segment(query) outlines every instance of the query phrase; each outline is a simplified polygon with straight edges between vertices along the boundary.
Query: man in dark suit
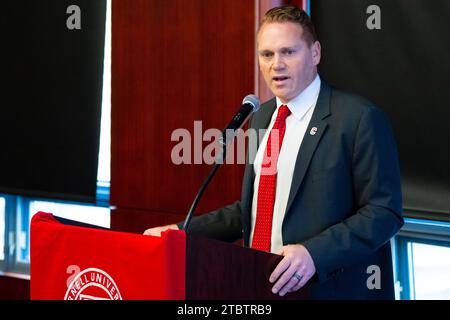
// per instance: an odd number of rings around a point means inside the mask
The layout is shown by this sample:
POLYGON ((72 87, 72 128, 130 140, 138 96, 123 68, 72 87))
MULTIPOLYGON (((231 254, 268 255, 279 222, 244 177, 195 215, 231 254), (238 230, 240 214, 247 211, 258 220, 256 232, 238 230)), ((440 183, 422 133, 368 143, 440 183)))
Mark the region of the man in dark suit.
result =
MULTIPOLYGON (((316 70, 321 58, 321 48, 311 21, 305 12, 295 7, 280 7, 269 10, 264 17, 257 35, 257 41, 260 69, 268 85, 276 97, 261 106, 261 110, 252 116, 250 127, 256 129, 268 128, 267 132, 261 140, 255 157, 249 157, 244 176, 241 201, 193 219, 189 229, 191 233, 228 241, 244 238, 244 244, 253 248, 279 254, 285 256, 268 279, 274 284, 272 291, 282 296, 299 289, 309 282, 310 297, 320 299, 393 299, 394 295, 390 241, 403 224, 401 187, 396 146, 389 123, 383 112, 365 99, 333 88, 322 82, 316 70)), ((178 229, 177 225, 147 229, 145 234, 157 234, 169 228, 178 229)))

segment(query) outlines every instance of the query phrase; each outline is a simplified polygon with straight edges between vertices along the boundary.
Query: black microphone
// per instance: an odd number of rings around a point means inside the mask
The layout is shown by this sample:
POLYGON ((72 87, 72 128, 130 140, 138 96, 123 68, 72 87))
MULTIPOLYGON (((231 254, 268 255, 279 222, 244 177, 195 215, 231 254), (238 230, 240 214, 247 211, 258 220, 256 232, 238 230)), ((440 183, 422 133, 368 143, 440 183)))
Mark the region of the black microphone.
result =
MULTIPOLYGON (((223 146, 221 154, 222 159, 225 158, 226 150, 227 146, 232 142, 236 134, 236 131, 242 127, 248 120, 252 113, 258 111, 260 107, 260 100, 256 95, 250 94, 245 97, 237 114, 232 119, 229 124, 224 130, 218 142, 223 146)), ((216 161, 216 162, 205 181, 204 181, 197 194, 186 217, 182 230, 183 230, 187 233, 191 219, 200 199, 206 188, 223 162, 221 161, 216 161)))
POLYGON ((236 135, 237 130, 241 128, 248 120, 252 113, 258 111, 260 107, 260 101, 258 97, 254 94, 250 94, 243 99, 241 107, 237 113, 232 119, 228 125, 223 131, 221 136, 219 139, 219 143, 223 145, 225 149, 233 140, 236 135))

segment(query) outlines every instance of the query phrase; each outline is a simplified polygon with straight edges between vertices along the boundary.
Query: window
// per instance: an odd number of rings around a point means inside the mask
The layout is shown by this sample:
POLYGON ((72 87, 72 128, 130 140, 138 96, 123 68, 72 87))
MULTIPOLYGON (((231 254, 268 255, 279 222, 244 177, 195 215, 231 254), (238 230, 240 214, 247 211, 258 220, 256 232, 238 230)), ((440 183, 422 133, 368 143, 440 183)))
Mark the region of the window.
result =
POLYGON ((450 300, 450 247, 431 245, 415 242, 411 242, 410 256, 412 269, 412 285, 414 298, 418 300, 441 299, 450 300))
POLYGON ((100 136, 99 162, 97 180, 101 183, 106 183, 109 188, 110 174, 110 149, 111 115, 111 29, 111 1, 107 0, 107 4, 105 35, 104 64, 102 103, 101 131, 100 136))
POLYGON ((110 221, 109 208, 75 204, 61 203, 35 200, 30 202, 29 208, 30 214, 29 223, 31 220, 32 216, 39 211, 50 212, 56 216, 72 220, 76 220, 82 222, 109 228, 110 226, 110 221))
POLYGON ((6 223, 5 216, 5 198, 1 197, 0 198, 0 261, 4 260, 4 251, 3 249, 5 245, 5 221, 6 223))
POLYGON ((89 205, 65 203, 66 202, 59 202, 35 200, 30 200, 24 199, 21 206, 28 206, 23 210, 19 210, 18 229, 16 242, 17 242, 16 262, 20 264, 23 263, 29 263, 30 247, 29 229, 32 216, 39 211, 48 212, 56 216, 69 219, 109 228, 110 224, 110 212, 109 208, 89 205))
POLYGON ((394 252, 394 260, 395 274, 397 282, 397 298, 404 300, 433 300, 450 299, 450 222, 445 222, 406 218, 404 226, 395 239, 394 252))

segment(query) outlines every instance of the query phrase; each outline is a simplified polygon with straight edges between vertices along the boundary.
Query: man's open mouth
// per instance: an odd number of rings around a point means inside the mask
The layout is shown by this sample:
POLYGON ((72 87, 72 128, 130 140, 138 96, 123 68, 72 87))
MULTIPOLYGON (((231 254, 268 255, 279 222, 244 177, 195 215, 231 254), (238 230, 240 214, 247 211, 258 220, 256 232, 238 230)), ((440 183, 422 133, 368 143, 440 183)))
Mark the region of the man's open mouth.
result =
POLYGON ((278 76, 271 78, 274 80, 272 81, 278 82, 282 82, 289 79, 289 77, 287 76, 278 76))

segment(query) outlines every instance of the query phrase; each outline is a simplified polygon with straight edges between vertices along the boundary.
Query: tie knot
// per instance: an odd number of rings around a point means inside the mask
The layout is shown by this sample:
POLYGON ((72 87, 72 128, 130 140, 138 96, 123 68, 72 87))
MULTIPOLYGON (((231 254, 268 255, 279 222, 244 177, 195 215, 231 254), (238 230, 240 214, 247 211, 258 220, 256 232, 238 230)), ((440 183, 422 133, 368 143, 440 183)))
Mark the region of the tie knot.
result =
POLYGON ((284 122, 288 116, 289 116, 291 112, 287 105, 281 105, 278 111, 277 117, 276 121, 282 121, 284 122))

